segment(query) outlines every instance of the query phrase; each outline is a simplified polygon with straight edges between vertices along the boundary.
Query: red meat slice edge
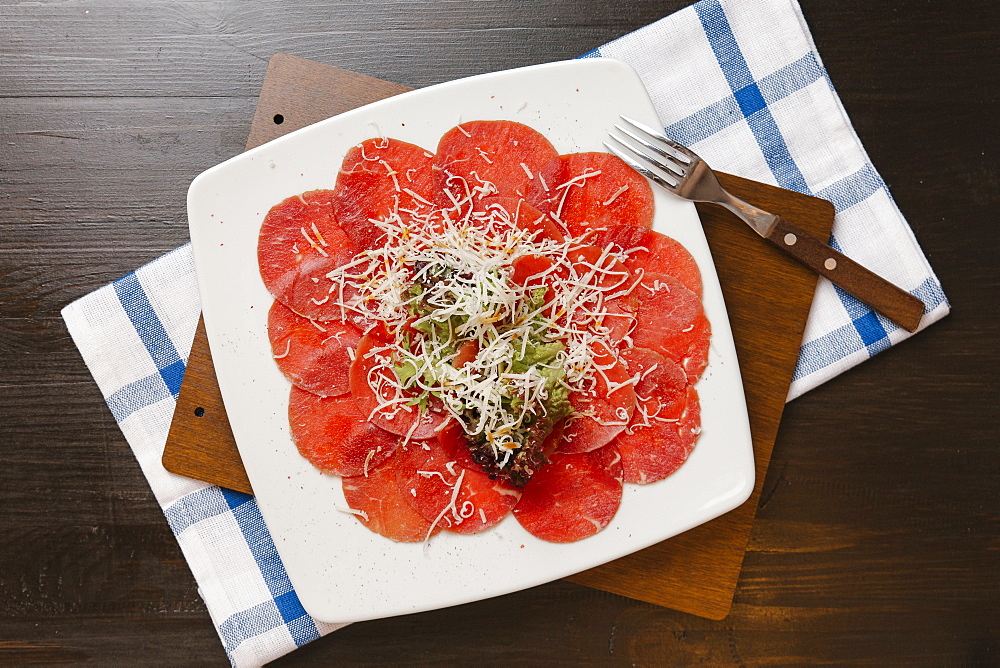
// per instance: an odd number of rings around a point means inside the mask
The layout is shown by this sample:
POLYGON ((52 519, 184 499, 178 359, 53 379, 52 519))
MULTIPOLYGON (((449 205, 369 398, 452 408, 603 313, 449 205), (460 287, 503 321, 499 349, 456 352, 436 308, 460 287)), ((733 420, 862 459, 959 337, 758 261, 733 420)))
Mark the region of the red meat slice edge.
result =
MULTIPOLYGON (((634 242, 631 247, 637 249, 624 263, 635 274, 640 271, 670 275, 678 279, 682 284, 701 298, 703 294, 703 284, 700 271, 694 259, 686 248, 674 239, 654 231, 649 231, 644 237, 637 240, 627 237, 623 238, 634 242)), ((609 229, 608 234, 614 235, 609 229)), ((630 248, 623 245, 625 249, 630 248)))
POLYGON ((570 251, 567 256, 573 263, 576 274, 582 278, 587 278, 589 283, 599 285, 605 292, 606 297, 600 306, 605 315, 599 325, 606 331, 600 332, 616 345, 629 333, 635 322, 634 316, 638 301, 633 289, 634 277, 625 265, 601 247, 590 245, 584 245, 570 251))
POLYGON ((636 314, 636 327, 632 335, 634 345, 650 349, 683 366, 691 383, 696 381, 707 366, 710 331, 710 325, 705 315, 700 298, 677 279, 668 275, 650 272, 645 274, 636 290, 639 297, 639 304, 636 314))
POLYGON ((358 250, 375 248, 385 234, 370 219, 384 220, 394 213, 406 216, 408 211, 429 212, 438 194, 437 178, 433 169, 433 155, 421 147, 394 139, 374 138, 365 141, 349 150, 338 174, 332 201, 333 211, 337 219, 358 250))
POLYGON ((362 333, 355 327, 341 321, 326 321, 321 324, 298 315, 279 301, 275 301, 269 311, 268 332, 274 358, 279 368, 292 383, 302 389, 324 397, 345 395, 349 392, 349 372, 351 361, 348 350, 357 348, 362 333))
POLYGON ((500 480, 492 480, 477 467, 467 468, 438 441, 431 440, 418 443, 411 443, 400 453, 402 457, 399 467, 398 482, 401 494, 423 518, 452 532, 466 534, 480 532, 501 522, 515 505, 522 494, 520 490, 500 480), (460 479, 461 483, 456 495, 455 488, 460 479))
POLYGON ((545 295, 545 303, 555 300, 556 294, 554 286, 565 277, 560 270, 554 269, 555 263, 549 258, 539 255, 523 255, 514 260, 510 280, 515 284, 532 288, 545 286, 547 289, 545 295))
MULTIPOLYGON (((609 244, 614 244, 613 251, 628 251, 637 249, 644 244, 648 235, 653 234, 648 228, 632 225, 611 225, 595 230, 588 238, 589 243, 602 249, 607 248, 609 244)), ((625 264, 627 268, 634 272, 633 263, 626 259, 625 264)), ((642 251, 636 251, 628 257, 630 259, 642 251)))
POLYGON ((441 205, 450 207, 458 202, 463 210, 469 203, 486 202, 496 198, 509 197, 524 198, 531 204, 539 208, 536 193, 544 193, 543 181, 548 187, 553 187, 559 166, 558 153, 545 136, 526 125, 510 121, 469 121, 451 129, 443 135, 437 148, 435 165, 442 194, 438 197, 441 205))
POLYGON ((354 515, 361 523, 374 532, 398 542, 420 542, 440 531, 440 527, 431 528, 431 523, 422 517, 411 505, 401 492, 397 480, 397 470, 401 457, 393 457, 382 466, 364 475, 342 478, 342 487, 346 502, 351 510, 363 513, 354 515))
POLYGON ((562 243, 564 236, 558 227, 550 217, 522 198, 496 196, 485 205, 487 209, 492 206, 499 206, 506 210, 517 228, 521 229, 534 234, 537 241, 549 239, 562 243))
POLYGON ((371 417, 373 423, 392 433, 416 439, 433 439, 451 418, 437 402, 432 401, 430 407, 423 411, 416 407, 400 403, 384 408, 370 382, 375 383, 384 399, 391 400, 396 397, 399 381, 392 367, 376 349, 384 344, 375 336, 368 334, 361 338, 350 368, 349 382, 351 393, 364 414, 371 417))
POLYGON ((647 348, 632 347, 622 351, 620 355, 630 374, 640 377, 634 387, 637 399, 637 409, 630 424, 641 424, 654 417, 665 419, 674 419, 680 416, 686 403, 685 394, 688 384, 688 378, 682 366, 647 348))
POLYGON ((595 373, 595 387, 588 393, 572 392, 568 397, 576 412, 591 413, 594 417, 586 415, 568 422, 564 430, 563 440, 558 449, 559 453, 580 453, 595 450, 609 443, 625 429, 635 409, 636 395, 631 384, 620 385, 630 379, 631 375, 613 352, 600 343, 594 343, 593 360, 600 370, 595 373), (609 382, 616 386, 609 393, 609 382))
POLYGON ((322 471, 342 476, 357 476, 371 471, 391 456, 400 443, 400 437, 384 430, 371 423, 351 396, 324 398, 292 386, 289 402, 289 420, 292 437, 300 453, 322 471))
POLYGON ((572 454, 557 453, 551 457, 550 464, 537 473, 523 488, 521 498, 513 510, 514 515, 523 528, 536 537, 550 542, 565 543, 577 541, 595 534, 607 526, 617 511, 622 497, 622 466, 614 445, 609 445, 592 452, 572 454))
POLYGON ((464 468, 481 471, 481 467, 473 460, 467 443, 463 427, 458 422, 453 422, 439 433, 438 440, 449 461, 455 461, 464 468))
POLYGON ((258 237, 258 266, 265 285, 272 294, 294 311, 306 317, 323 320, 339 317, 332 306, 329 291, 331 283, 325 274, 353 259, 356 251, 348 236, 335 220, 332 203, 333 190, 316 190, 288 198, 273 207, 265 217, 258 237))
POLYGON ((547 201, 539 205, 540 210, 549 212, 575 236, 590 230, 612 226, 633 226, 650 230, 652 226, 654 207, 652 190, 645 178, 616 156, 606 153, 595 152, 560 155, 561 167, 556 186, 547 201), (586 174, 597 172, 594 176, 579 178, 586 174))
POLYGON ((686 460, 692 451, 700 431, 700 406, 696 389, 689 386, 685 391, 681 411, 676 421, 668 422, 653 420, 649 426, 635 426, 619 435, 614 443, 621 455, 625 482, 637 484, 646 484, 660 480, 675 472, 686 460))

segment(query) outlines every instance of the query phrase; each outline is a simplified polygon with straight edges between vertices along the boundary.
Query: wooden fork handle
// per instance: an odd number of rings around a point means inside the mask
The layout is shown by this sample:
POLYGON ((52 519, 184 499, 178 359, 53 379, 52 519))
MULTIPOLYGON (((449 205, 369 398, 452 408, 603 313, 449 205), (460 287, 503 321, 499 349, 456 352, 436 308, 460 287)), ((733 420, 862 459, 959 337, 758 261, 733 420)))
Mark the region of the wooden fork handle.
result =
POLYGON ((767 239, 809 268, 826 278, 858 299, 910 332, 917 330, 925 308, 924 302, 889 282, 780 217, 778 217, 767 239))

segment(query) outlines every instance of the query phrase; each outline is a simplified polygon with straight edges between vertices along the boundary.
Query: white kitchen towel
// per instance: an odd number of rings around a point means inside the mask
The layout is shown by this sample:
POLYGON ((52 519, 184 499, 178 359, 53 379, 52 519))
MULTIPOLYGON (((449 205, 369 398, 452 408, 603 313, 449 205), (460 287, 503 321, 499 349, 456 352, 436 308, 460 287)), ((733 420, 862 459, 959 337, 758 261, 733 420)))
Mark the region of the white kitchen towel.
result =
MULTIPOLYGON (((587 57, 608 57, 625 61, 637 70, 649 92, 668 136, 692 148, 715 169, 830 200, 837 210, 830 245, 922 300, 926 306, 921 329, 946 315, 950 308, 940 285, 907 224, 866 153, 828 77, 796 0, 703 0, 694 5, 588 53, 587 57)), ((792 399, 908 337, 908 333, 823 278, 818 285, 788 398, 792 399)))
MULTIPOLYGON (((833 245, 926 301, 924 327, 948 313, 949 306, 930 267, 860 143, 826 75, 795 0, 705 0, 585 55, 613 57, 629 62, 641 74, 670 136, 693 147, 717 169, 831 199, 837 208, 833 245)), ((162 468, 161 458, 200 311, 191 249, 186 245, 65 307, 62 313, 69 330, 134 453, 186 557, 229 658, 237 666, 259 666, 340 627, 313 621, 300 606, 253 497, 171 474, 162 468)), ((822 280, 813 307, 790 396, 795 397, 909 335, 822 280)))
POLYGON ((163 468, 161 461, 187 359, 199 318, 200 306, 190 245, 186 245, 66 306, 61 313, 73 338, 142 469, 182 549, 230 660, 236 666, 259 666, 339 627, 317 622, 303 611, 252 496, 170 473, 163 468))

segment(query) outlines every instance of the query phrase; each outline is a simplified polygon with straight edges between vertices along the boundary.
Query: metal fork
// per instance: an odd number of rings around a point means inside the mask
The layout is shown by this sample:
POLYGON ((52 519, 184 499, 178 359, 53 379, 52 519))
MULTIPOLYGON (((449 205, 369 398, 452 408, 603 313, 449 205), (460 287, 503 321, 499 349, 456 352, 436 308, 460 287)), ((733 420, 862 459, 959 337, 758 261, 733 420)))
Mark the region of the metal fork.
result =
POLYGON ((910 332, 916 331, 924 311, 923 302, 862 266, 781 217, 760 209, 732 195, 723 188, 712 169, 694 152, 657 131, 622 115, 623 124, 614 125, 618 133, 610 133, 611 140, 603 145, 648 178, 672 193, 687 200, 714 203, 725 207, 745 222, 756 232, 814 271, 823 276, 910 332))

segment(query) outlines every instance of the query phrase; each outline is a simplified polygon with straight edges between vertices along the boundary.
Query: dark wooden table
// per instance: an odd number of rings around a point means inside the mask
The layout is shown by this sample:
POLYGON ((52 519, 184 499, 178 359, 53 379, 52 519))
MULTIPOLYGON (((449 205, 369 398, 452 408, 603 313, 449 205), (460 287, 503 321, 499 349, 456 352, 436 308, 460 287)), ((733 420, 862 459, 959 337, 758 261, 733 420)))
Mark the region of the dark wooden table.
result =
MULTIPOLYGON (((685 0, 494 2, 475 0, 332 2, 177 2, 149 4, 110 0, 99 2, 0 4, 0 663, 225 663, 225 656, 183 557, 129 450, 57 314, 63 305, 186 241, 185 192, 197 173, 242 151, 267 59, 279 50, 417 87, 472 74, 572 57, 689 4, 685 0)), ((820 387, 787 407, 730 617, 717 623, 563 582, 453 609, 354 625, 295 652, 280 663, 746 663, 999 664, 1000 660, 1000 430, 998 424, 1000 246, 996 229, 1000 195, 999 11, 993 0, 801 1, 824 61, 860 136, 935 268, 953 305, 952 315, 913 339, 820 387)))

